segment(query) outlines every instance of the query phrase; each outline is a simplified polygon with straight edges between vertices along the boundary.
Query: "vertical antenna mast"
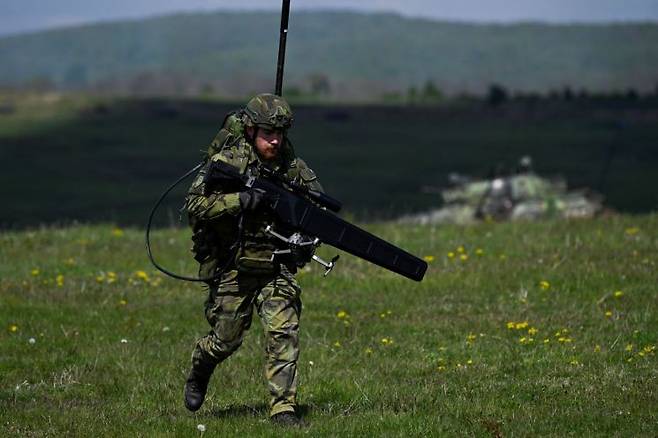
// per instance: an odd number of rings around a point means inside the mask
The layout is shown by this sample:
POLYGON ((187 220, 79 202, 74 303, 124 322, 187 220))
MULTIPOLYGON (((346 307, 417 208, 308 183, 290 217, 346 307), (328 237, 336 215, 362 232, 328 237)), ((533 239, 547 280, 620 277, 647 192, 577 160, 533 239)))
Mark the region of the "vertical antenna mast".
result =
POLYGON ((286 48, 288 28, 289 24, 290 6, 290 0, 283 0, 281 19, 280 39, 277 66, 277 72, 275 94, 282 97, 282 92, 284 71, 286 48))

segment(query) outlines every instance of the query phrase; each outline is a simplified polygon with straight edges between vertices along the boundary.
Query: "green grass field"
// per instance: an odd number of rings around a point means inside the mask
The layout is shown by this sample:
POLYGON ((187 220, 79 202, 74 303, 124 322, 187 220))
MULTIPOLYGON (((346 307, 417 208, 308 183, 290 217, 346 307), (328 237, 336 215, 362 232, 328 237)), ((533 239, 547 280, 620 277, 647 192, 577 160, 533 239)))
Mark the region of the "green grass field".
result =
MULTIPOLYGON (((336 270, 326 279, 315 266, 299 274, 304 300, 300 368, 300 409, 308 426, 285 434, 316 436, 655 436, 658 432, 658 299, 658 214, 638 216, 614 216, 585 221, 491 224, 468 227, 430 227, 371 224, 365 228, 429 260, 430 268, 424 282, 414 283, 349 256, 342 257, 336 270)), ((204 293, 196 286, 170 280, 153 271, 145 256, 142 231, 100 225, 1 233, 0 242, 0 436, 196 436, 201 423, 207 436, 281 436, 284 432, 267 422, 267 396, 263 373, 264 358, 261 326, 255 322, 242 348, 215 372, 206 404, 196 415, 186 411, 182 403, 182 390, 194 341, 209 329, 202 312, 204 293)), ((154 234, 156 254, 167 266, 192 274, 187 230, 165 229, 154 234)), ((329 257, 335 251, 324 247, 321 253, 329 257)))

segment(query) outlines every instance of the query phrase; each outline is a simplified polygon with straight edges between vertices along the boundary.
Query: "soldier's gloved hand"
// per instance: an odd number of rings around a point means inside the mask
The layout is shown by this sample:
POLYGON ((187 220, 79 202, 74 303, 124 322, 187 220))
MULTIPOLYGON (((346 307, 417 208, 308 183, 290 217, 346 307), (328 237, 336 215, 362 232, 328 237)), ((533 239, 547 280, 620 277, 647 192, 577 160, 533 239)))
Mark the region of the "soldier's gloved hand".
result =
POLYGON ((267 193, 259 189, 254 189, 252 188, 245 191, 239 193, 239 197, 240 205, 243 211, 254 211, 262 207, 269 205, 270 201, 267 193))

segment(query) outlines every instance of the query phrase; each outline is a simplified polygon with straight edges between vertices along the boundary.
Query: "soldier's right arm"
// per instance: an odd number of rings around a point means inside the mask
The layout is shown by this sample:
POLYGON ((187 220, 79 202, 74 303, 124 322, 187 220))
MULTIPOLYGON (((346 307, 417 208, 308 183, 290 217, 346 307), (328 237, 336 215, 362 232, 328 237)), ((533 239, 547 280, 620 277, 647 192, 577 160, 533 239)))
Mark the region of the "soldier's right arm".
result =
POLYGON ((217 219, 226 215, 237 216, 241 210, 239 193, 225 193, 221 191, 221 188, 213 187, 213 190, 208 190, 204 181, 207 170, 210 165, 211 161, 209 161, 198 174, 191 187, 186 198, 186 208, 189 215, 199 220, 210 220, 217 219))

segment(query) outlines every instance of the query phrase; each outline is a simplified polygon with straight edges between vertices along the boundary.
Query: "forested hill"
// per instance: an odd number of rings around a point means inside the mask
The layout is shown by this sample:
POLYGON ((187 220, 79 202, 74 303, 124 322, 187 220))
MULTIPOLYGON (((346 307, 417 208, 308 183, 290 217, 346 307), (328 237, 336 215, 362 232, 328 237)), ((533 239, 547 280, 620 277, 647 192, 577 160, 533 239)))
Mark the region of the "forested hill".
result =
MULTIPOLYGON (((658 78, 658 24, 560 25, 535 24, 489 25, 441 22, 406 18, 392 14, 367 14, 335 12, 297 12, 291 19, 287 65, 287 84, 303 90, 342 96, 358 93, 372 96, 421 86, 430 80, 445 92, 480 92, 493 82, 515 90, 542 91, 567 86, 592 90, 654 89, 658 78)), ((274 75, 278 38, 279 14, 274 12, 218 12, 172 15, 139 20, 106 23, 0 38, 0 85, 9 86, 31 83, 66 89, 107 89, 139 92, 154 87, 181 93, 209 92, 233 96, 270 86, 274 75)))

